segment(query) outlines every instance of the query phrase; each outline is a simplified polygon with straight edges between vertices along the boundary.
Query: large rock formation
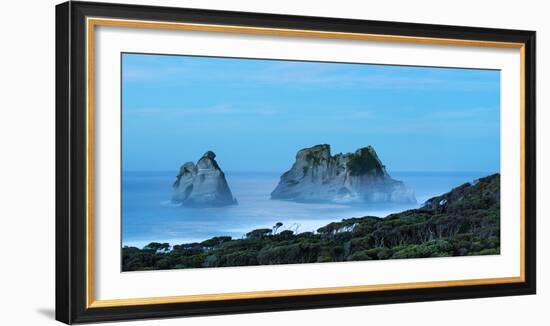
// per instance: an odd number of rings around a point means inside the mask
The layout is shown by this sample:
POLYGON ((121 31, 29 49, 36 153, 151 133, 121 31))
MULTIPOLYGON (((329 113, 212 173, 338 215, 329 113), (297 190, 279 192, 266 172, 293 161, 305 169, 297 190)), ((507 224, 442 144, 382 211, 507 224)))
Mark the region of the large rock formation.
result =
POLYGON ((390 202, 397 203, 416 203, 414 191, 406 186, 400 181, 395 180, 390 177, 372 146, 359 149, 354 153, 338 154, 331 156, 330 145, 324 144, 300 150, 296 156, 296 160, 291 169, 283 174, 278 185, 271 194, 271 199, 290 200, 301 202, 329 202, 386 203, 390 202))
POLYGON ((174 190, 172 201, 176 203, 180 203, 187 206, 221 206, 237 204, 236 198, 234 198, 226 180, 224 174, 215 159, 216 155, 212 151, 208 151, 199 160, 196 165, 192 162, 187 162, 181 167, 173 186, 174 190))

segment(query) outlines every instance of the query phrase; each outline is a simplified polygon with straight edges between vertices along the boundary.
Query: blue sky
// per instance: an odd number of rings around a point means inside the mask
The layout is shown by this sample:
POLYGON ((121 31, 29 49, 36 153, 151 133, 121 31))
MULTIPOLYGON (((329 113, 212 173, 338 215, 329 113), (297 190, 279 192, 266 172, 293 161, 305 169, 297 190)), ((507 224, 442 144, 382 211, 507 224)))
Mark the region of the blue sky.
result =
POLYGON ((262 171, 285 172, 293 162, 298 149, 322 143, 331 144, 333 153, 353 151, 372 144, 390 172, 395 171, 471 171, 498 172, 500 164, 500 71, 483 70, 263 60, 157 55, 123 54, 122 85, 123 171, 143 170, 176 171, 185 161, 197 161, 206 150, 213 150, 222 168, 227 171, 262 171))

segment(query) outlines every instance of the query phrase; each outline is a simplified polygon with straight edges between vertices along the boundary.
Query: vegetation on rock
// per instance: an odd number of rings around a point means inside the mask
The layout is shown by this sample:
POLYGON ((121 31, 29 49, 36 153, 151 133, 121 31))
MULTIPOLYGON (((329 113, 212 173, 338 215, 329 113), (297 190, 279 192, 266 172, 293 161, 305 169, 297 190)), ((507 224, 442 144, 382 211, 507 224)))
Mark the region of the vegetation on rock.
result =
POLYGON ((347 161, 347 166, 350 171, 350 175, 358 176, 368 174, 370 174, 383 177, 387 175, 385 169, 373 148, 371 146, 359 150, 355 153, 350 153, 348 163, 347 161))

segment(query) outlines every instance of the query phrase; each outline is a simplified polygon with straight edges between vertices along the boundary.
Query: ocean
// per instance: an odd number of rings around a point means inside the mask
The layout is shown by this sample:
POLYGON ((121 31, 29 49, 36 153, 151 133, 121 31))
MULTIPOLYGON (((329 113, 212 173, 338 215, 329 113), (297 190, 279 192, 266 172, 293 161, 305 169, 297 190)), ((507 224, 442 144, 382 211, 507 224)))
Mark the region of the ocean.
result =
POLYGON ((415 190, 417 204, 404 205, 388 204, 367 205, 347 204, 321 204, 297 203, 288 201, 270 200, 270 193, 276 186, 280 178, 280 173, 256 172, 225 172, 227 180, 234 196, 238 201, 238 205, 208 208, 188 208, 171 203, 172 185, 175 179, 176 172, 161 172, 134 171, 122 173, 122 246, 142 247, 151 242, 167 242, 172 245, 185 243, 200 242, 215 236, 230 236, 240 238, 253 229, 262 228, 270 228, 278 222, 282 222, 283 226, 279 230, 289 229, 298 232, 314 231, 330 222, 339 221, 345 218, 360 217, 368 215, 384 217, 389 214, 421 206, 427 199, 444 193, 462 184, 490 174, 490 172, 468 172, 454 173, 432 172, 390 172, 392 178, 403 181, 407 185, 415 190))

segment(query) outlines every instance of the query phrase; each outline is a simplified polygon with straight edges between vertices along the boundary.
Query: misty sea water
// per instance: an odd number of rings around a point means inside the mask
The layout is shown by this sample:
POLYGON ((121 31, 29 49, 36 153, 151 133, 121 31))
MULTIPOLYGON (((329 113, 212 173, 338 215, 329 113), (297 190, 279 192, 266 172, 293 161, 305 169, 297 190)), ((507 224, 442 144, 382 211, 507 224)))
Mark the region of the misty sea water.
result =
POLYGON ((442 194, 462 184, 490 174, 490 172, 463 172, 457 173, 435 172, 391 172, 392 178, 403 181, 407 185, 415 190, 417 204, 402 205, 390 204, 363 205, 353 204, 333 204, 297 203, 288 201, 270 200, 270 193, 278 183, 280 174, 264 172, 225 172, 227 180, 234 196, 238 201, 238 205, 207 208, 188 208, 171 203, 172 185, 175 179, 175 172, 143 171, 122 172, 122 246, 142 247, 151 242, 167 242, 171 245, 203 241, 215 236, 230 236, 240 238, 250 231, 257 228, 271 228, 276 222, 282 222, 283 226, 280 230, 290 229, 299 232, 313 231, 331 222, 353 217, 360 217, 368 215, 384 217, 392 213, 419 207, 429 198, 442 194))

